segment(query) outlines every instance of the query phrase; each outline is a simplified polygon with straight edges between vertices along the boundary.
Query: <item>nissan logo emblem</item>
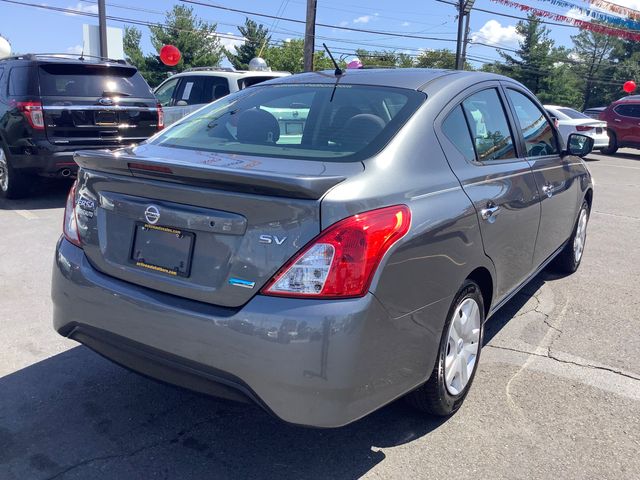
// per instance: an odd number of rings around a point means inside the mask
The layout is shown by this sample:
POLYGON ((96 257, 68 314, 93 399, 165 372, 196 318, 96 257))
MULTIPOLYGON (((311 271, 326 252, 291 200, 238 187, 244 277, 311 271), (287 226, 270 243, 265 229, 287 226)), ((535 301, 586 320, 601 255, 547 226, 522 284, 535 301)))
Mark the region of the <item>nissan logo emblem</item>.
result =
POLYGON ((145 218, 149 224, 155 224, 159 221, 160 215, 159 208, 154 205, 149 205, 144 212, 145 218))

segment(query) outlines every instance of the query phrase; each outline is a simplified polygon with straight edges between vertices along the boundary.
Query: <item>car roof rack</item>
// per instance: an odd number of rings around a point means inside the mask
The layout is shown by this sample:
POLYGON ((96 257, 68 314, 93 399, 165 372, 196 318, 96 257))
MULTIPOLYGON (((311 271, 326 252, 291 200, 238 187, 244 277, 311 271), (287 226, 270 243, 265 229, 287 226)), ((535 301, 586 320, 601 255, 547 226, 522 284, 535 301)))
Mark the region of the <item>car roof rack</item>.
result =
POLYGON ((82 61, 86 58, 91 59, 97 59, 121 64, 128 65, 127 61, 123 59, 114 59, 106 57, 84 54, 79 55, 66 53, 27 53, 29 54, 24 54, 1 58, 0 60, 18 60, 22 59, 31 60, 35 60, 39 58, 65 58, 78 60, 82 61))
POLYGON ((183 72, 205 71, 216 71, 233 72, 237 72, 239 71, 232 67, 216 67, 204 66, 202 67, 193 67, 183 70, 183 72))

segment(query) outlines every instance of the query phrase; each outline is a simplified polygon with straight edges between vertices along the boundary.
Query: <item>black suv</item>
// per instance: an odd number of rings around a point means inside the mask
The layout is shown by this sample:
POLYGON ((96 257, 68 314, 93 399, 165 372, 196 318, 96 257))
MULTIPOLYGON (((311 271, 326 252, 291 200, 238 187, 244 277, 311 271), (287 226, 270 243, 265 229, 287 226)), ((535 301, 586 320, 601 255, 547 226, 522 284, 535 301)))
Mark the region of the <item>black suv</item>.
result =
POLYGON ((0 59, 0 197, 15 198, 25 194, 30 180, 37 176, 67 177, 74 176, 77 168, 72 156, 75 150, 117 148, 144 140, 163 127, 163 115, 162 110, 150 88, 136 68, 122 61, 64 55, 30 54, 0 59))

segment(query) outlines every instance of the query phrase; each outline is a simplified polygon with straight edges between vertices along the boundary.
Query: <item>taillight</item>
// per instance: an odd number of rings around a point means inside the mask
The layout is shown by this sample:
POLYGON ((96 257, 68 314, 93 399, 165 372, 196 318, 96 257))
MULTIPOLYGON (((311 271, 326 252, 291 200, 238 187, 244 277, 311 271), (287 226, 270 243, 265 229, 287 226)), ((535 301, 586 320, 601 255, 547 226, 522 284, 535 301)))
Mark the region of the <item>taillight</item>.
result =
POLYGON ((158 119, 157 124, 157 129, 161 131, 164 127, 164 114, 163 109, 161 104, 157 104, 158 119))
POLYGON ((593 130, 596 127, 591 126, 579 125, 577 127, 576 125, 576 130, 581 132, 593 130))
POLYGON ((77 181, 76 179, 68 194, 64 212, 63 229, 63 234, 68 241, 79 247, 81 247, 78 231, 76 212, 76 200, 77 181))
POLYGON ((397 205, 358 214, 340 221, 326 229, 280 269, 261 291, 262 294, 291 297, 326 298, 338 298, 359 297, 365 295, 378 265, 389 248, 406 234, 410 226, 411 214, 407 205, 397 205))
POLYGON ((13 103, 19 111, 24 114, 31 127, 36 130, 44 130, 44 119, 43 112, 42 103, 37 101, 17 101, 13 103))

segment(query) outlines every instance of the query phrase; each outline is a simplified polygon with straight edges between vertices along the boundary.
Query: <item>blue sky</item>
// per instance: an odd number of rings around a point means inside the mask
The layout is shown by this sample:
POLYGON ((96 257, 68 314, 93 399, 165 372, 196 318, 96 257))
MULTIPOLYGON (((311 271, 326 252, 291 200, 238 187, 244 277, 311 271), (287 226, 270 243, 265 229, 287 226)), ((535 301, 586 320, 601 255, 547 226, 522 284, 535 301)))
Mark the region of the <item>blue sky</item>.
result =
MULTIPOLYGON (((351 0, 318 0, 317 22, 326 24, 455 40, 456 35, 455 7, 433 0, 405 0, 383 1, 351 0)), ((73 52, 80 50, 83 23, 97 24, 97 19, 0 2, 0 34, 9 39, 15 52, 73 52)), ((514 26, 517 20, 499 14, 525 16, 520 11, 493 3, 489 0, 477 0, 474 6, 494 13, 473 11, 471 17, 472 38, 495 47, 472 45, 468 53, 473 58, 486 61, 499 58, 496 47, 514 48, 518 44, 514 26)), ((390 49, 416 54, 422 49, 448 48, 455 51, 455 42, 391 37, 371 33, 351 32, 328 27, 318 27, 316 33, 319 38, 317 47, 324 41, 339 54, 351 59, 351 52, 357 48, 390 49)), ((121 0, 107 0, 107 14, 141 21, 162 22, 164 18, 163 12, 180 2, 172 0, 138 0, 132 3, 121 0)), ((305 0, 264 0, 257 2, 218 0, 210 3, 263 13, 273 14, 284 9, 282 16, 299 19, 305 19, 305 0)), ((236 25, 243 23, 246 15, 194 5, 195 12, 204 19, 218 23, 218 32, 238 35, 236 25)), ((275 22, 271 19, 251 17, 273 30, 273 41, 302 37, 304 25, 283 21, 275 22)), ((97 12, 96 1, 49 0, 38 4, 92 12, 97 12)), ((579 32, 575 27, 551 26, 552 36, 558 45, 570 45, 570 35, 579 32)), ((529 5, 563 14, 567 13, 549 3, 540 1, 524 2, 529 5)), ((147 53, 152 50, 147 27, 139 27, 143 32, 143 48, 147 53)), ((616 0, 616 3, 640 9, 640 0, 616 0)), ((108 21, 109 26, 121 27, 125 24, 120 21, 108 21)))

